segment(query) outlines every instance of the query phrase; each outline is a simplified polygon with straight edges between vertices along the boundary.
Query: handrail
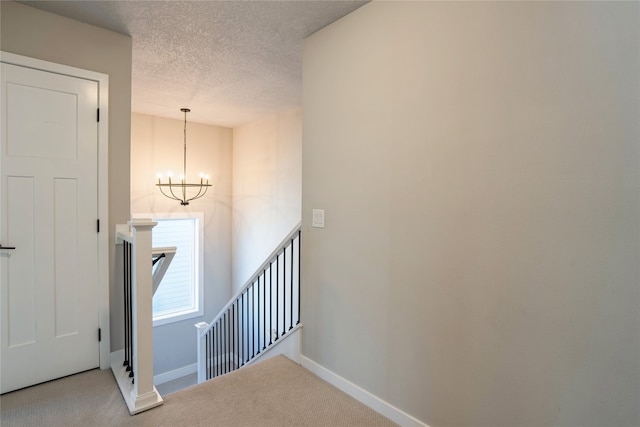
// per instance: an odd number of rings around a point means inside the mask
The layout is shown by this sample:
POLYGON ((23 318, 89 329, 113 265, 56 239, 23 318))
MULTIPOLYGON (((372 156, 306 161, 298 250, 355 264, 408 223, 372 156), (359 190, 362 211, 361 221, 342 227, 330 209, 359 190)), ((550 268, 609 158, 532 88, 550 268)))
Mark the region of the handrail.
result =
POLYGON ((276 247, 261 265, 254 272, 241 288, 231 297, 229 301, 218 313, 211 322, 208 323, 209 328, 202 330, 203 335, 216 321, 218 321, 224 314, 245 291, 255 282, 256 278, 260 276, 262 272, 276 256, 282 252, 283 248, 287 246, 291 239, 297 235, 301 228, 301 222, 299 222, 276 247))

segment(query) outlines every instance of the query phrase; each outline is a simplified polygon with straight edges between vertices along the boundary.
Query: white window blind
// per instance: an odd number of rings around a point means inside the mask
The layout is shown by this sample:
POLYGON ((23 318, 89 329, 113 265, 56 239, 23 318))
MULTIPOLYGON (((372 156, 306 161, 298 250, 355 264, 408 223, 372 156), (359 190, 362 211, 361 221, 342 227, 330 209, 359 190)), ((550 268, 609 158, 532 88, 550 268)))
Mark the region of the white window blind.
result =
POLYGON ((158 224, 153 228, 152 247, 168 247, 173 246, 177 248, 176 253, 159 286, 153 298, 153 319, 155 325, 189 318, 202 314, 201 299, 201 271, 199 267, 202 254, 200 238, 201 234, 201 225, 198 217, 170 217, 164 218, 159 215, 153 218, 158 224))

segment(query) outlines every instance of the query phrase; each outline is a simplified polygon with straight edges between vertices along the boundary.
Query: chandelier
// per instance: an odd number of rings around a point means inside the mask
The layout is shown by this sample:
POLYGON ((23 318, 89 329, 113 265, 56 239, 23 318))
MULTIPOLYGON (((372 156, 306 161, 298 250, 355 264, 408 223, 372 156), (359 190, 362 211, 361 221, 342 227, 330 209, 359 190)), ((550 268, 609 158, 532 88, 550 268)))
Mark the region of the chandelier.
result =
POLYGON ((161 182, 162 177, 159 173, 157 186, 163 195, 171 199, 179 201, 182 206, 188 206, 190 201, 195 200, 205 195, 210 184, 208 175, 200 174, 200 183, 186 183, 186 158, 187 144, 186 129, 187 121, 186 117, 190 109, 182 107, 180 111, 184 112, 184 133, 183 156, 183 173, 180 177, 179 182, 172 182, 172 172, 167 173, 168 182, 165 183, 161 182))

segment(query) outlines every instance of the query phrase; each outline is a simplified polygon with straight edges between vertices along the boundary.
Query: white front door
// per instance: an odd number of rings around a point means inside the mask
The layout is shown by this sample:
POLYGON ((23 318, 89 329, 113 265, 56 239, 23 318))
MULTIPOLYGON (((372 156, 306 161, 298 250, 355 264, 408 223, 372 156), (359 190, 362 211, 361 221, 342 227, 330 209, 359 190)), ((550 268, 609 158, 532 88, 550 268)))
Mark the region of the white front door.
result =
POLYGON ((97 203, 98 125, 97 121, 98 95, 97 82, 8 64, 1 64, 0 223, 0 244, 16 249, 0 249, 0 326, 1 330, 0 387, 2 393, 99 366, 98 317, 98 262, 97 203))

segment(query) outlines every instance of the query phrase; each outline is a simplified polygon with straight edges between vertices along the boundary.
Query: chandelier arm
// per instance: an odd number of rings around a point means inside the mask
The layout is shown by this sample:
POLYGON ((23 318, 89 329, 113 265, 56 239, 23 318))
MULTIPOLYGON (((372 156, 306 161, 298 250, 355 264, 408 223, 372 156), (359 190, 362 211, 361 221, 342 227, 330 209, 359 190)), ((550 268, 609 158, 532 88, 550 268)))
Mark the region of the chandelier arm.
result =
POLYGON ((204 190, 200 196, 198 197, 202 197, 207 193, 208 187, 208 186, 206 186, 205 185, 204 190))
POLYGON ((187 202, 190 201, 195 200, 203 196, 206 192, 208 188, 208 185, 204 185, 201 180, 200 186, 197 194, 191 198, 187 200, 187 202), (202 191, 203 189, 204 187, 204 192, 202 191))
POLYGON ((169 188, 171 193, 173 197, 173 199, 183 202, 184 201, 183 198, 181 198, 175 195, 174 191, 173 190, 173 186, 172 186, 170 187, 169 188))
POLYGON ((202 188, 201 186, 201 191, 204 187, 204 191, 203 191, 201 195, 200 192, 198 197, 203 197, 206 193, 208 189, 208 186, 203 186, 202 188))
POLYGON ((202 178, 200 181, 200 186, 198 192, 195 197, 195 199, 202 197, 205 194, 208 187, 204 186, 203 183, 202 178), (204 187, 204 191, 203 193, 203 189, 204 187))
POLYGON ((158 187, 163 195, 168 198, 179 201, 181 199, 179 199, 175 197, 171 194, 171 195, 164 192, 162 188, 162 185, 165 185, 166 187, 166 184, 157 184, 158 187))
MULTIPOLYGON (((177 184, 173 184, 171 183, 171 179, 169 179, 169 189, 173 199, 176 200, 183 202, 185 202, 184 199, 185 198, 181 198, 175 195, 174 191, 174 187, 179 185, 177 184)), ((182 186, 183 194, 184 192, 184 186, 182 186)))

